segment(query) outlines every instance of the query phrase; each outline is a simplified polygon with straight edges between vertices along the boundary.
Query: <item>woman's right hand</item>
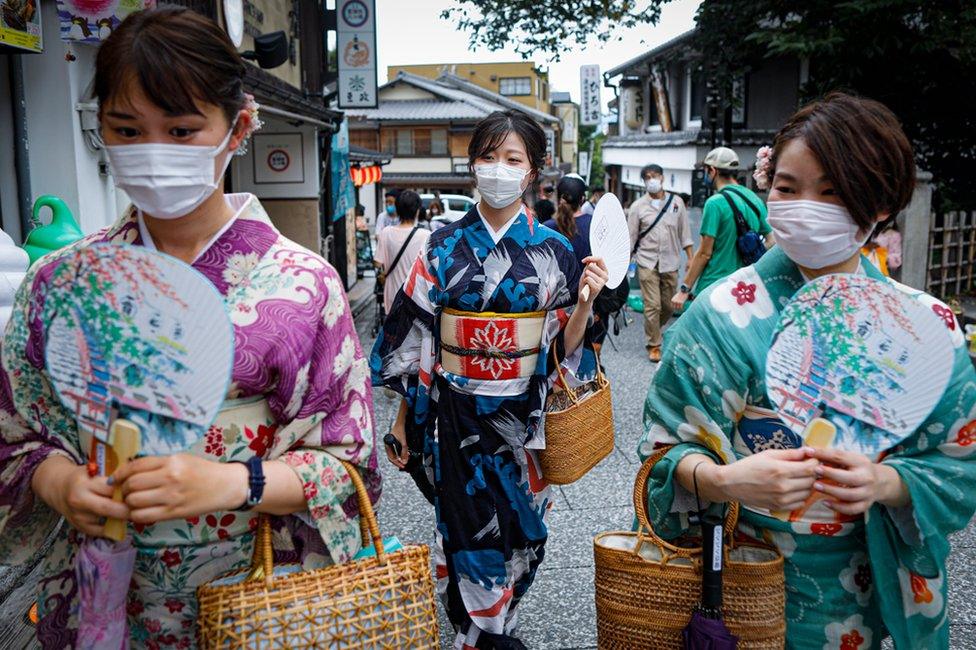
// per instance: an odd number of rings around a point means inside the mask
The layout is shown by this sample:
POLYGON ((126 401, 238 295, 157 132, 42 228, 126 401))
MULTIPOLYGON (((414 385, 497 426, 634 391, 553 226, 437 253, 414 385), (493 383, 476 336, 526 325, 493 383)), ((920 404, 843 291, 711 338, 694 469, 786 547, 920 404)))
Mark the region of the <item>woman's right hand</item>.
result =
POLYGON ((114 487, 108 484, 108 477, 100 476, 90 477, 86 466, 76 464, 64 456, 52 455, 43 461, 35 471, 32 481, 32 489, 38 496, 67 520, 70 525, 88 536, 103 537, 105 518, 128 519, 129 511, 125 503, 112 501, 114 487))
POLYGON ((802 507, 810 495, 817 478, 816 470, 821 462, 808 457, 808 450, 802 449, 767 450, 738 460, 728 465, 718 465, 709 463, 710 467, 700 469, 701 477, 710 483, 716 493, 722 495, 725 501, 736 501, 745 506, 768 509, 773 511, 792 510, 802 507))

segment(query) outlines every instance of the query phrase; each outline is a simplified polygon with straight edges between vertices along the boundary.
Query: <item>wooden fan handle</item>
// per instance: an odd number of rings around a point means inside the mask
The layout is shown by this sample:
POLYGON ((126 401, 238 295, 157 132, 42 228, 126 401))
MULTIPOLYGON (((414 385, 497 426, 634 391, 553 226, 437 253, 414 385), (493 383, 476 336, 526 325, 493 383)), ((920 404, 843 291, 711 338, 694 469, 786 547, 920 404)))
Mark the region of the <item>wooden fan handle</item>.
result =
MULTIPOLYGON (((827 449, 832 444, 837 432, 836 426, 829 421, 823 418, 815 418, 808 425, 804 433, 804 446, 810 447, 816 449, 827 449)), ((790 511, 776 510, 778 511, 770 511, 772 516, 783 521, 788 521, 790 517, 790 511)))
MULTIPOLYGON (((118 419, 112 425, 110 436, 110 443, 118 459, 118 467, 127 462, 137 455, 140 449, 141 433, 137 425, 128 420, 118 419)), ((125 539, 127 521, 109 518, 106 522, 104 529, 104 537, 116 541, 121 541, 125 539)), ((123 499, 121 485, 116 485, 113 494, 113 501, 122 503, 123 499)))
POLYGON ((590 293, 590 289, 589 285, 585 285, 587 286, 584 286, 581 292, 581 296, 585 302, 589 300, 590 293))

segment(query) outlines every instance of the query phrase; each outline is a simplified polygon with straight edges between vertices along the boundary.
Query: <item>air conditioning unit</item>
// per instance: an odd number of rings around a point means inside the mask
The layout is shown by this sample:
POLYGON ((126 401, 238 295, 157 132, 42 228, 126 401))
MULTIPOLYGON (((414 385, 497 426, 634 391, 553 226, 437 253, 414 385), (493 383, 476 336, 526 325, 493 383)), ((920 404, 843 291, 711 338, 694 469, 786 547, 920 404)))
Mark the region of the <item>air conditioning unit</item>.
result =
POLYGON ((497 75, 491 75, 490 77, 490 81, 492 82, 496 82, 498 79, 497 75))

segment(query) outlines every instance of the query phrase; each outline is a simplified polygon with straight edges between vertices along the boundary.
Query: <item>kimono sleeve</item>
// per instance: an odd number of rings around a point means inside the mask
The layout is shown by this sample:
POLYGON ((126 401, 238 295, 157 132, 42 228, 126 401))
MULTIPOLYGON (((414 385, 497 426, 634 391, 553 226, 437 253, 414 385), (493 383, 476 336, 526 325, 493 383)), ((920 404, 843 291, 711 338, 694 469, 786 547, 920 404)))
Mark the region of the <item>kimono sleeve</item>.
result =
POLYGON ((380 478, 375 452, 375 439, 371 389, 368 379, 368 366, 357 335, 348 302, 334 270, 328 267, 325 272, 324 308, 310 349, 298 353, 301 370, 292 379, 281 381, 269 403, 280 422, 287 422, 275 433, 272 451, 267 457, 281 460, 290 466, 301 480, 307 505, 307 518, 317 528, 335 563, 349 561, 361 547, 358 519, 359 511, 352 482, 340 459, 359 467, 373 503, 379 498, 380 478))
POLYGON ((652 381, 645 403, 643 416, 645 432, 639 441, 638 452, 642 461, 654 454, 656 449, 668 445, 675 445, 656 465, 649 479, 647 501, 649 518, 656 531, 664 537, 674 537, 688 526, 687 514, 695 509, 694 496, 677 483, 673 474, 680 460, 691 453, 703 453, 723 464, 735 461, 731 442, 737 416, 743 409, 747 398, 749 369, 743 361, 745 355, 736 355, 732 337, 722 337, 721 325, 710 318, 708 300, 697 299, 687 313, 666 333, 660 366, 652 381))
POLYGON ((976 510, 976 441, 976 372, 961 341, 955 355, 952 378, 939 405, 913 436, 882 461, 898 471, 911 496, 911 505, 904 508, 890 509, 876 504, 866 517, 869 554, 881 611, 900 614, 884 619, 897 647, 948 647, 948 627, 943 617, 947 607, 948 587, 946 562, 949 552, 949 535, 966 527, 976 510))
POLYGON ((76 425, 70 414, 63 407, 46 376, 44 357, 44 329, 40 314, 43 307, 30 299, 40 281, 39 272, 28 273, 18 292, 0 351, 3 368, 0 374, 0 563, 17 564, 24 562, 40 547, 46 536, 60 519, 60 515, 35 496, 31 488, 31 481, 36 468, 52 454, 62 455, 80 464, 83 460, 77 445, 76 425))

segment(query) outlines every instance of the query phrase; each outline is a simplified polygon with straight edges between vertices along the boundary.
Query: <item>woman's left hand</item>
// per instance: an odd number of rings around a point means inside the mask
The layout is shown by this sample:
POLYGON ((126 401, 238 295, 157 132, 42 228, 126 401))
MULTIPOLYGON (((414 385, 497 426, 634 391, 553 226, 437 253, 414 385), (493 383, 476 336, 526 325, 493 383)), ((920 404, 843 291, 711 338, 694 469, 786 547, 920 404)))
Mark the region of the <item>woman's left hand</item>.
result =
POLYGON ((827 496, 825 504, 836 512, 847 515, 859 515, 867 512, 875 502, 895 508, 906 505, 911 501, 908 492, 897 471, 892 466, 874 462, 863 454, 835 449, 815 449, 808 453, 810 457, 818 459, 822 464, 817 470, 819 479, 814 485, 814 490, 827 496))
POLYGON ((605 261, 601 258, 591 256, 583 259, 584 270, 580 278, 578 300, 578 305, 587 307, 591 306, 597 295, 606 284, 609 276, 605 261), (589 286, 589 295, 585 300, 583 294, 583 288, 589 286))
POLYGON ((189 454, 182 453, 169 456, 152 456, 135 459, 121 466, 112 477, 113 484, 121 485, 125 502, 130 510, 130 521, 141 524, 192 517, 240 507, 247 498, 248 484, 248 469, 241 463, 220 463, 189 454))

